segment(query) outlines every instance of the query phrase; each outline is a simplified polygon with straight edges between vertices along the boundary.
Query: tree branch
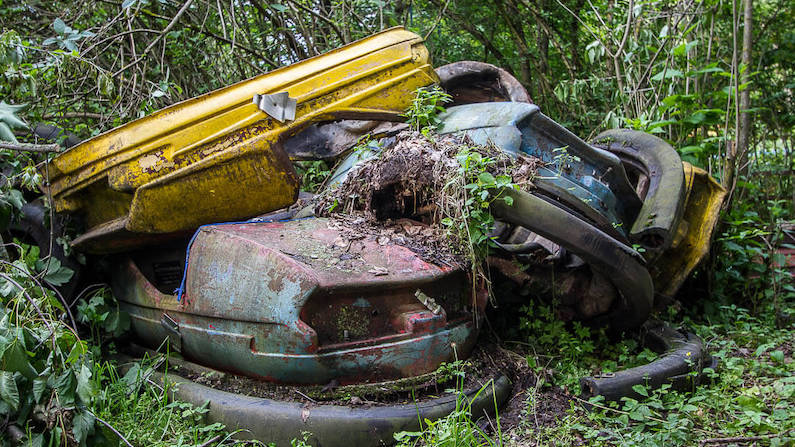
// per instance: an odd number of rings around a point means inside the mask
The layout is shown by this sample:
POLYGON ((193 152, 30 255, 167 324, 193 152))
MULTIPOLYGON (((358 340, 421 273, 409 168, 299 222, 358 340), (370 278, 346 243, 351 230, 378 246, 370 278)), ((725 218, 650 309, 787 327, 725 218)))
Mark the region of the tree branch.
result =
POLYGON ((48 120, 59 119, 86 118, 100 120, 105 120, 110 118, 109 116, 97 113, 83 112, 66 112, 64 113, 59 113, 43 115, 42 119, 48 120))
POLYGON ((20 143, 0 142, 0 149, 10 150, 18 152, 27 152, 50 153, 56 153, 61 152, 60 145, 54 143, 42 145, 38 144, 20 143))
POLYGON ((153 41, 149 43, 140 56, 117 71, 112 77, 116 77, 127 69, 137 64, 144 59, 148 52, 175 26, 179 19, 185 12, 192 2, 194 0, 187 0, 168 24, 153 41))

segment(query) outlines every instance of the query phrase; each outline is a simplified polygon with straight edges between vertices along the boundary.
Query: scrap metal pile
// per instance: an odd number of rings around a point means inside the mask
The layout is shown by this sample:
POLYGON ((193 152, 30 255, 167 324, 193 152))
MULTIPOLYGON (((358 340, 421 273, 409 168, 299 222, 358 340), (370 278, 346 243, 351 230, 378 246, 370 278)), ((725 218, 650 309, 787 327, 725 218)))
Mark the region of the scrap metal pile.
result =
MULTIPOLYGON (((431 373, 444 362, 467 357, 474 347, 488 295, 450 244, 439 222, 454 205, 440 197, 462 144, 488 151, 519 188, 502 192, 512 200, 493 201, 489 210, 497 220, 489 236, 494 245, 487 260, 494 282, 495 300, 531 300, 554 294, 560 301, 560 316, 618 330, 638 329, 647 319, 655 303, 669 299, 706 253, 724 191, 704 171, 682 162, 673 147, 653 136, 630 130, 608 130, 589 144, 543 114, 516 80, 498 67, 476 62, 454 63, 434 71, 421 38, 397 27, 300 63, 183 102, 88 140, 56 157, 49 192, 56 210, 82 219, 86 229, 71 245, 88 254, 111 255, 113 292, 131 317, 135 342, 156 349, 165 339, 188 360, 212 368, 278 383, 312 385, 378 382, 431 373), (433 143, 400 123, 418 88, 438 84, 454 97, 433 143), (291 160, 339 160, 329 182, 335 187, 314 202, 299 197, 299 180, 291 160), (350 151, 363 136, 380 142, 377 150, 350 151)), ((261 426, 255 434, 269 439, 299 434, 302 428, 318 433, 339 431, 334 421, 396 417, 328 412, 314 423, 297 408, 279 407, 289 427, 261 426)), ((215 395, 210 414, 232 426, 253 417, 252 402, 225 406, 212 391, 196 391, 195 401, 215 395)), ((416 412, 393 424, 372 423, 359 428, 362 441, 391 440, 391 432, 416 424, 416 412)), ((690 336, 657 331, 676 345, 660 343, 666 349, 692 342, 690 336)), ((590 394, 609 387, 593 379, 586 385, 590 394)), ((429 418, 444 415, 439 402, 429 407, 429 418)), ((352 428, 348 439, 359 439, 352 428)), ((707 362, 706 352, 696 362, 707 362)))

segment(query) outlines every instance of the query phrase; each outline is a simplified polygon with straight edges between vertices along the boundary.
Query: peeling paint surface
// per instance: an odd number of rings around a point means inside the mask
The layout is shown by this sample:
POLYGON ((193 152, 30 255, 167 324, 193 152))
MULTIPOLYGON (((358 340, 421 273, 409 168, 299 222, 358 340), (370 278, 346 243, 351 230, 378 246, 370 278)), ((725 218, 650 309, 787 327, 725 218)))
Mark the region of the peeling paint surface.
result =
POLYGON ((342 384, 386 380, 427 373, 436 369, 441 362, 455 360, 455 351, 464 358, 472 349, 478 332, 467 303, 471 293, 464 272, 427 263, 402 245, 380 246, 375 236, 363 236, 350 243, 339 243, 345 232, 340 222, 315 218, 286 222, 237 224, 203 227, 190 249, 185 296, 179 304, 174 296, 160 293, 146 280, 132 261, 122 264, 114 275, 114 290, 132 318, 134 330, 143 343, 156 347, 168 334, 159 321, 164 312, 178 322, 182 354, 193 361, 231 372, 282 383, 325 384, 334 379, 342 384), (433 298, 442 308, 434 313, 415 297, 418 292, 433 298), (376 268, 389 273, 375 275, 376 268))
POLYGON ((50 189, 57 211, 79 212, 94 224, 80 241, 82 250, 96 253, 113 251, 118 247, 112 242, 128 231, 143 236, 193 230, 203 224, 241 220, 290 205, 297 199, 299 182, 288 156, 281 146, 281 139, 317 122, 345 118, 354 118, 402 121, 401 114, 411 102, 415 89, 438 81, 420 36, 400 28, 393 28, 324 54, 177 104, 93 138, 55 157, 50 189), (252 101, 253 95, 285 92, 297 100, 296 120, 280 123, 259 110, 252 101), (107 216, 102 212, 107 205, 90 185, 101 185, 103 190, 127 193, 114 197, 113 208, 129 210, 127 214, 107 216), (126 218, 124 227, 104 225, 109 219, 126 218))

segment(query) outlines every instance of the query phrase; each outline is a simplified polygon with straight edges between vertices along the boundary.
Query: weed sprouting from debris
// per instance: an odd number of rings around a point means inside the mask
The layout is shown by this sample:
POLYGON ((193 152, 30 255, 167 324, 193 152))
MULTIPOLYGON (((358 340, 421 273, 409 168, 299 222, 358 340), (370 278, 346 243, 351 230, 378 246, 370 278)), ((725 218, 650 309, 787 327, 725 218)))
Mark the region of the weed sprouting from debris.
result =
POLYGON ((467 137, 443 135, 430 132, 405 131, 397 135, 396 142, 390 146, 382 148, 378 157, 372 157, 357 164, 336 188, 326 190, 317 202, 315 210, 318 215, 359 215, 373 225, 409 219, 424 229, 407 235, 408 247, 434 247, 435 256, 443 262, 471 268, 473 276, 473 299, 475 290, 489 287, 488 275, 483 265, 491 243, 490 234, 494 225, 494 219, 489 211, 489 205, 498 200, 509 202, 511 198, 504 195, 506 189, 530 189, 540 160, 521 155, 513 157, 496 147, 474 145, 467 137))
MULTIPOLYGON (((406 121, 412 130, 422 131, 428 128, 435 131, 440 122, 438 116, 445 111, 443 104, 448 103, 452 101, 452 97, 438 86, 432 86, 430 87, 422 87, 417 90, 411 106, 408 109, 402 116, 406 118, 406 121)), ((422 133, 427 133, 427 130, 422 133)))

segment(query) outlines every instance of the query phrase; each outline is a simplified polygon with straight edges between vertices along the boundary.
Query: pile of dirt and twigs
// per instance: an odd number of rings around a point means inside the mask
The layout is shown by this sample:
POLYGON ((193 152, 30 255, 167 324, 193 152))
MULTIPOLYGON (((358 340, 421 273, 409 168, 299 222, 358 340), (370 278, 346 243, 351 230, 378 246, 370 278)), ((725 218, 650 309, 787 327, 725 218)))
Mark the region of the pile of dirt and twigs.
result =
POLYGON ((487 172, 496 177, 502 175, 510 176, 514 185, 524 190, 532 188, 532 181, 541 160, 523 155, 511 156, 494 146, 476 146, 465 136, 438 135, 432 134, 427 136, 417 131, 405 131, 398 134, 394 142, 381 150, 376 156, 360 162, 351 169, 344 181, 335 187, 329 188, 318 198, 315 208, 315 215, 354 219, 362 230, 369 233, 376 231, 425 257, 436 257, 437 262, 462 264, 461 240, 448 231, 449 226, 442 225, 443 219, 461 220, 467 218, 467 200, 471 191, 466 186, 482 172, 487 172), (464 166, 462 154, 478 153, 483 161, 478 167, 464 166))

